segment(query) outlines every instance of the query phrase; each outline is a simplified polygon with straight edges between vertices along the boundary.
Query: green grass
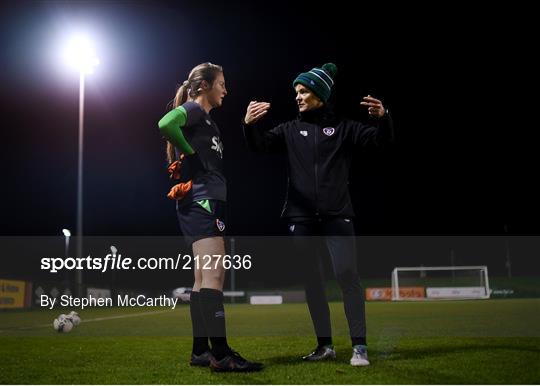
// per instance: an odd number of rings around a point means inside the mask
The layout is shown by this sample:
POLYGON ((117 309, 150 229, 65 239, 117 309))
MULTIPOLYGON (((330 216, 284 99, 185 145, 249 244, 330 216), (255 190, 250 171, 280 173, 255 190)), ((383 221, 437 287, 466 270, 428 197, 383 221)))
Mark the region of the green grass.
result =
POLYGON ((226 305, 227 319, 231 345, 246 357, 264 362, 267 367, 263 372, 255 374, 215 374, 204 368, 192 368, 187 365, 191 347, 189 309, 185 305, 175 310, 139 308, 98 308, 81 311, 83 323, 69 334, 57 334, 49 324, 62 310, 0 312, 0 383, 23 384, 251 384, 406 384, 536 384, 540 382, 540 299, 505 299, 500 300, 405 303, 367 303, 369 356, 372 364, 369 368, 354 368, 349 365, 350 349, 347 326, 341 303, 331 303, 337 360, 323 363, 303 363, 298 358, 313 348, 315 342, 306 304, 289 304, 277 306, 226 305))

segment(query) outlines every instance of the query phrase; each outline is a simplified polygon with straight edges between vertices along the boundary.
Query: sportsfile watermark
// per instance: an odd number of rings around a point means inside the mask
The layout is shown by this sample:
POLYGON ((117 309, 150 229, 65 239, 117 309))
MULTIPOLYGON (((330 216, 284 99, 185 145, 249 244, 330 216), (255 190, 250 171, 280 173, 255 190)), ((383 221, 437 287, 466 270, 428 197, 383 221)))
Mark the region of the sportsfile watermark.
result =
POLYGON ((122 295, 102 297, 98 297, 91 295, 84 297, 77 297, 69 295, 62 295, 56 298, 48 295, 41 295, 39 299, 39 306, 47 308, 51 310, 57 307, 75 307, 81 310, 90 307, 111 307, 115 306, 122 307, 168 307, 172 309, 176 308, 179 299, 176 297, 171 297, 164 295, 160 295, 155 297, 151 297, 140 294, 136 296, 122 295))
POLYGON ((55 257, 46 257, 41 259, 41 270, 45 270, 51 273, 55 273, 65 270, 83 270, 98 271, 104 273, 110 270, 191 270, 210 270, 219 268, 239 270, 248 270, 252 268, 252 259, 251 255, 197 255, 193 256, 185 254, 180 254, 175 258, 169 258, 165 257, 157 258, 136 258, 124 257, 120 254, 112 253, 114 254, 108 254, 104 257, 93 257, 89 255, 83 258, 67 257, 63 258, 55 257))
MULTIPOLYGON (((56 236, 0 237, 0 309, 31 309, 61 316, 73 311, 79 313, 82 323, 74 332, 95 331, 98 335, 167 336, 174 334, 191 337, 188 302, 199 281, 217 277, 211 269, 217 265, 230 270, 219 272, 225 309, 234 321, 231 325, 246 336, 265 336, 311 334, 306 294, 303 287, 306 274, 317 274, 317 280, 325 279, 326 299, 331 302, 344 302, 340 284, 352 276, 334 273, 346 254, 354 247, 359 276, 356 299, 364 298, 367 302, 366 315, 369 320, 377 310, 400 311, 399 317, 384 318, 369 330, 370 336, 383 343, 382 353, 391 350, 402 336, 437 337, 445 336, 474 337, 538 337, 540 333, 539 313, 529 312, 538 304, 534 298, 540 294, 538 277, 524 277, 537 270, 538 262, 529 258, 540 254, 540 237, 415 237, 383 236, 347 237, 297 237, 293 236, 237 236, 225 239, 223 256, 197 256, 180 236, 89 236, 81 239, 56 236), (427 329, 424 316, 429 314, 432 329, 427 329), (512 279, 508 278, 508 267, 512 268, 512 279), (336 244, 350 247, 335 250, 336 244)), ((51 320, 42 323, 26 316, 24 330, 10 320, 23 314, 0 312, 0 334, 51 335, 51 320)), ((340 306, 334 306, 331 316, 337 320, 336 335, 349 336, 348 321, 340 306)))

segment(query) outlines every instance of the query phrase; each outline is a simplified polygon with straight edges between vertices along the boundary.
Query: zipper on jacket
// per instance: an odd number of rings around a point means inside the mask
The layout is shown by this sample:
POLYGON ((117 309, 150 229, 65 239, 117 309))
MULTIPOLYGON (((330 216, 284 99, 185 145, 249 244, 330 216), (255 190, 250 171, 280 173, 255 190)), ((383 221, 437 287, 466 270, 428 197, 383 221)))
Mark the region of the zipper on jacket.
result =
POLYGON ((318 162, 319 158, 318 149, 318 133, 319 129, 316 124, 315 133, 315 163, 314 167, 315 177, 315 197, 316 211, 315 216, 319 216, 318 195, 318 162))

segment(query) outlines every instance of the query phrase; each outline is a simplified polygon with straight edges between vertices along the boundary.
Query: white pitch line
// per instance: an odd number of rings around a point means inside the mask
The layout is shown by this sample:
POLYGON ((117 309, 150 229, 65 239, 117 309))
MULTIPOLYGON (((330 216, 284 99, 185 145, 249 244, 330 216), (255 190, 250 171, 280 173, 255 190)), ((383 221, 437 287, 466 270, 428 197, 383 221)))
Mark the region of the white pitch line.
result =
MULTIPOLYGON (((105 317, 96 318, 88 319, 83 319, 81 323, 85 323, 101 321, 126 318, 158 314, 164 313, 173 312, 173 310, 164 310, 160 311, 153 311, 137 313, 120 315, 105 317)), ((50 322, 49 324, 45 324, 37 325, 29 327, 20 327, 15 329, 5 330, 0 330, 0 333, 9 331, 18 330, 32 330, 30 329, 49 327, 51 326, 50 322)))

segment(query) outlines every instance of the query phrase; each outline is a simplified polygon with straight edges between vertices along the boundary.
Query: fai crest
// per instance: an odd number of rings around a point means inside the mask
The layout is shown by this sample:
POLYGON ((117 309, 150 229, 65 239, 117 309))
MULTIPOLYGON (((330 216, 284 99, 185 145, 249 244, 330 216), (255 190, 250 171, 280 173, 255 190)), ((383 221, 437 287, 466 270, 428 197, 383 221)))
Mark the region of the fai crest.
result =
POLYGON ((325 127, 327 128, 323 128, 323 133, 328 136, 330 136, 334 134, 335 130, 333 127, 325 127))
POLYGON ((216 219, 216 223, 217 227, 219 230, 219 231, 223 232, 225 228, 225 226, 224 222, 223 222, 218 219, 216 219))

